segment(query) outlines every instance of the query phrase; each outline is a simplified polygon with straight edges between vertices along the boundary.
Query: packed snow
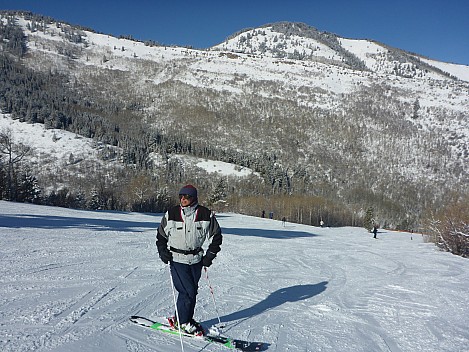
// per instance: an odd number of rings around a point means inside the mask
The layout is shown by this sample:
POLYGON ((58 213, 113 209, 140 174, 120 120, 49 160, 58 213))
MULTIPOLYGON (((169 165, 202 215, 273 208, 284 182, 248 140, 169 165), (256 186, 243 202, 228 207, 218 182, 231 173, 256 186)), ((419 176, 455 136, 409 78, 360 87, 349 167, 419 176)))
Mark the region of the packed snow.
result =
MULTIPOLYGON (((222 333, 235 338, 265 342, 268 351, 469 351, 469 260, 439 251, 434 245, 425 242, 421 234, 380 230, 376 240, 362 228, 320 228, 279 221, 283 214, 274 214, 273 220, 228 213, 217 214, 224 236, 222 250, 208 272, 220 318, 225 325, 222 333)), ((173 300, 168 268, 158 258, 155 245, 155 231, 163 215, 102 211, 85 211, 0 201, 0 313, 0 350, 5 351, 139 351, 181 352, 181 343, 177 337, 138 326, 127 320, 132 314, 154 319, 173 313, 173 300)), ((219 322, 205 275, 202 275, 195 316, 207 327, 219 322)), ((184 351, 223 351, 224 347, 185 337, 183 341, 184 351)))

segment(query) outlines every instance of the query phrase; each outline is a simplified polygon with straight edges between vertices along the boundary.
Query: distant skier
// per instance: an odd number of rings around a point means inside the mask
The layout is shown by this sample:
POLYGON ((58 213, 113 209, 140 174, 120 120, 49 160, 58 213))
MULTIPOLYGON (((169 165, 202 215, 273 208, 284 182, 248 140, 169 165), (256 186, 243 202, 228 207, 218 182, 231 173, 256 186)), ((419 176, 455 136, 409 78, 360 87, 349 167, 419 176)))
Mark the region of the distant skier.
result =
POLYGON ((185 185, 179 192, 180 204, 169 208, 162 219, 157 231, 157 239, 156 244, 161 260, 166 264, 170 263, 170 270, 174 286, 178 292, 176 307, 177 312, 176 317, 170 322, 178 326, 185 332, 191 334, 199 334, 203 331, 201 325, 193 319, 199 282, 203 267, 209 267, 219 251, 222 243, 222 236, 219 224, 209 209, 198 204, 198 198, 197 189, 192 185, 185 185), (202 247, 206 239, 209 244, 205 255, 202 247), (175 320, 179 315, 179 323, 175 320))
POLYGON ((373 230, 374 237, 372 238, 377 238, 378 226, 376 225, 374 225, 373 230))
POLYGON ((282 223, 283 227, 285 227, 286 219, 285 215, 283 218, 282 216, 282 223))
POLYGON ((321 228, 324 227, 324 222, 321 218, 320 222, 320 226, 321 228))

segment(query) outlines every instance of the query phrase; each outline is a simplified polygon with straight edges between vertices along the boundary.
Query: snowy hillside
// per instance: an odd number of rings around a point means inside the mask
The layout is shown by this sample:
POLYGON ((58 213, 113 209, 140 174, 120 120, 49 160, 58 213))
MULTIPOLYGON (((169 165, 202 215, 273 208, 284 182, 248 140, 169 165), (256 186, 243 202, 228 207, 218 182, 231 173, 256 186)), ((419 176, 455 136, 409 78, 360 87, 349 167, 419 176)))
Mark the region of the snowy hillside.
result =
MULTIPOLYGON (((381 230, 376 240, 362 228, 320 228, 259 218, 227 213, 217 215, 224 234, 223 250, 208 271, 221 319, 226 325, 224 333, 233 337, 265 342, 269 351, 364 351, 403 352, 426 351, 468 352, 469 340, 469 261, 437 250, 433 245, 424 243, 421 235, 381 230)), ((157 257, 155 246, 155 231, 162 214, 147 214, 108 212, 89 212, 0 201, 0 305, 0 350, 15 352, 29 351, 84 352, 93 351, 173 352, 181 350, 179 339, 137 326, 128 321, 129 316, 136 314, 152 318, 171 314, 173 303, 167 267, 157 257)), ((202 276, 195 316, 208 326, 218 321, 206 280, 202 276)), ((223 351, 221 347, 184 339, 184 351, 223 351)))
POLYGON ((469 81, 469 66, 452 64, 426 59, 415 54, 410 54, 371 40, 342 38, 330 33, 319 31, 312 27, 302 23, 279 23, 268 25, 257 28, 244 30, 232 36, 212 49, 216 50, 224 50, 258 56, 264 56, 305 61, 314 61, 338 65, 345 65, 361 69, 367 69, 375 73, 403 75, 409 77, 425 77, 435 79, 442 79, 449 74, 463 81, 469 81), (420 59, 427 64, 424 68, 415 68, 420 59), (399 74, 397 69, 402 70, 399 74))
POLYGON ((60 171, 65 171, 71 173, 76 173, 78 169, 82 171, 90 168, 95 169, 103 168, 120 167, 116 160, 115 156, 104 161, 105 155, 111 154, 115 155, 119 154, 117 148, 111 148, 95 141, 70 132, 58 129, 46 129, 43 124, 27 124, 11 118, 11 116, 0 113, 0 132, 11 133, 12 139, 14 143, 21 143, 31 148, 30 152, 27 159, 30 167, 38 171, 38 175, 48 176, 51 172, 56 174, 60 171))
MULTIPOLYGON (((75 173, 77 168, 82 170, 88 168, 103 168, 107 166, 120 167, 120 163, 116 162, 120 159, 121 150, 117 148, 111 148, 112 152, 106 149, 110 147, 90 139, 59 129, 46 129, 43 124, 25 124, 11 118, 11 116, 0 113, 0 131, 10 131, 15 143, 21 143, 31 147, 32 151, 28 158, 30 164, 39 170, 43 169, 46 176, 46 171, 68 170, 75 173), (112 160, 104 157, 110 154, 114 155, 112 160), (107 162, 102 159, 106 158, 107 162)), ((195 167, 210 174, 217 174, 225 176, 245 177, 255 173, 251 169, 224 162, 199 158, 176 154, 171 157, 186 167, 195 167)), ((155 165, 162 163, 160 154, 152 155, 155 165)))
MULTIPOLYGON (((304 24, 281 22, 241 31, 208 50, 167 46, 125 38, 118 38, 32 14, 2 12, 0 18, 7 71, 0 82, 3 122, 13 128, 14 137, 30 144, 41 156, 29 161, 46 199, 50 192, 66 189, 70 198, 82 200, 87 205, 98 187, 102 191, 102 208, 130 210, 142 204, 138 187, 154 191, 149 201, 165 199, 165 190, 178 187, 182 180, 198 181, 211 191, 220 178, 231 176, 226 196, 235 198, 236 211, 244 212, 250 196, 259 194, 265 197, 283 195, 318 197, 330 206, 320 212, 341 213, 338 223, 351 224, 362 216, 367 208, 373 207, 381 221, 394 228, 407 229, 420 227, 422 214, 440 207, 456 192, 469 188, 469 67, 434 61, 370 40, 341 38, 304 24), (58 129, 71 132, 58 140, 58 129), (25 135, 25 131, 38 134, 38 139, 25 135), (35 149, 39 142, 51 148, 35 149), (36 132, 38 122, 46 126, 36 132)), ((317 223, 312 210, 294 209, 300 223, 306 217, 312 224, 317 223)))

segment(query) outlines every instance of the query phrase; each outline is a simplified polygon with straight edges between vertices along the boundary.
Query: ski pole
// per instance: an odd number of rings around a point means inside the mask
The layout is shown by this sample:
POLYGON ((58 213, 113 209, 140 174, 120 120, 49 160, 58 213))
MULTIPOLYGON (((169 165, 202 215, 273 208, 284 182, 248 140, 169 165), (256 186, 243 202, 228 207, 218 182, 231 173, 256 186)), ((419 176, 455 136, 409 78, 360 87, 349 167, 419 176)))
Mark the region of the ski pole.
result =
POLYGON ((217 316, 219 323, 219 327, 222 328, 224 327, 221 323, 220 317, 217 306, 215 301, 214 292, 209 279, 207 267, 204 267, 205 274, 208 284, 211 294, 213 303, 216 311, 217 316))
POLYGON ((184 347, 181 329, 179 322, 179 316, 176 299, 175 289, 172 276, 170 264, 168 264, 170 280, 172 289, 174 306, 175 306, 176 317, 178 324, 177 323, 178 327, 181 346, 181 351, 184 352, 184 347))

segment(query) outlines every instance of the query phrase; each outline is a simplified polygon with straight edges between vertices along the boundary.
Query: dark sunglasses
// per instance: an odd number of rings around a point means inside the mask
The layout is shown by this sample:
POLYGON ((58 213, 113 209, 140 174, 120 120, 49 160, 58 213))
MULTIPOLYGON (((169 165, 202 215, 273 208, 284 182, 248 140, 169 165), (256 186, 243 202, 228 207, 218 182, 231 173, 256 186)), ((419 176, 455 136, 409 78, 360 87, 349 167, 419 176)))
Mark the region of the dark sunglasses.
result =
POLYGON ((180 194, 182 195, 179 195, 179 199, 182 199, 183 198, 187 200, 189 200, 193 197, 190 195, 184 194, 180 194))

